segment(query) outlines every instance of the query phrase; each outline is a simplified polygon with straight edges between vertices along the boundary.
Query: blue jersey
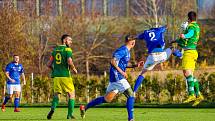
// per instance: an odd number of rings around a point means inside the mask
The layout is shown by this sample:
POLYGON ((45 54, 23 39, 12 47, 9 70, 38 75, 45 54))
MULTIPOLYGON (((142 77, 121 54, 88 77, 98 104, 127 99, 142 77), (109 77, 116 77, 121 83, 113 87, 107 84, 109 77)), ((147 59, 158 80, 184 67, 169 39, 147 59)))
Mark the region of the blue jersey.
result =
MULTIPOLYGON (((126 70, 127 65, 130 59, 130 52, 126 46, 124 46, 126 45, 122 46, 116 50, 113 54, 113 58, 117 59, 116 60, 117 66, 125 72, 126 70)), ((117 71, 114 66, 111 65, 110 70, 110 82, 116 82, 120 80, 125 78, 122 74, 117 71)))
POLYGON ((159 52, 163 52, 163 50, 165 46, 164 35, 165 30, 166 32, 166 28, 164 25, 163 27, 157 28, 152 28, 148 30, 146 30, 142 33, 140 33, 137 37, 137 39, 143 39, 147 42, 146 43, 148 49, 148 53, 159 52))
POLYGON ((7 84, 20 84, 20 77, 23 72, 24 74, 24 70, 22 65, 21 64, 17 64, 17 65, 13 62, 9 63, 6 67, 6 72, 9 73, 10 78, 15 80, 16 81, 12 83, 8 78, 7 80, 7 84))

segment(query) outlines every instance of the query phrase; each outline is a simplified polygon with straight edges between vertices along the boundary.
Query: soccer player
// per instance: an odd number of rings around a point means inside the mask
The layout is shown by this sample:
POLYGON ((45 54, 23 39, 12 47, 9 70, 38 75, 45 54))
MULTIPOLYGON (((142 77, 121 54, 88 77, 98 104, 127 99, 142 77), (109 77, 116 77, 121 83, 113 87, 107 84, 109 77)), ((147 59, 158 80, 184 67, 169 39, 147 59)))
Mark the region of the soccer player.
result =
POLYGON ((20 77, 21 75, 23 79, 23 83, 25 86, 26 82, 24 73, 24 69, 22 65, 22 64, 19 63, 19 57, 18 55, 14 55, 13 58, 13 62, 8 63, 5 70, 7 72, 5 72, 7 79, 7 94, 9 95, 5 96, 5 97, 4 101, 1 107, 2 112, 5 112, 6 110, 5 106, 8 101, 13 97, 13 93, 15 95, 14 102, 14 112, 20 112, 19 105, 20 100, 21 86, 20 81, 20 77))
POLYGON ((102 96, 97 98, 93 100, 84 107, 83 105, 80 106, 81 116, 83 119, 85 116, 85 111, 86 111, 90 108, 103 103, 107 103, 111 102, 118 93, 122 93, 127 97, 127 101, 126 105, 128 114, 128 121, 134 121, 133 114, 133 107, 134 101, 133 90, 132 90, 130 85, 126 79, 128 76, 126 72, 126 67, 128 67, 128 63, 130 59, 130 51, 135 45, 135 38, 131 35, 127 35, 125 38, 125 45, 122 46, 116 50, 113 54, 113 56, 110 62, 110 81, 108 86, 106 92, 105 96, 102 96))
POLYGON ((72 77, 71 79, 70 69, 71 69, 75 72, 73 73, 77 73, 77 71, 73 63, 72 55, 72 51, 70 47, 69 49, 70 44, 72 44, 72 39, 70 36, 70 35, 65 34, 61 36, 62 45, 58 45, 53 51, 49 61, 47 65, 52 71, 52 76, 54 83, 54 95, 51 107, 51 109, 47 116, 47 119, 51 119, 56 107, 57 107, 59 100, 59 94, 63 93, 61 92, 65 92, 67 93, 69 98, 68 103, 68 110, 67 119, 73 119, 75 118, 73 115, 75 99, 75 92, 72 77))
POLYGON ((192 11, 191 10, 188 14, 188 26, 184 32, 184 33, 179 35, 180 38, 177 40, 176 41, 181 48, 183 48, 184 52, 183 51, 182 65, 184 76, 185 76, 187 81, 189 94, 188 98, 184 101, 184 103, 188 103, 194 101, 195 101, 192 106, 197 106, 204 98, 200 92, 199 89, 199 81, 195 78, 193 74, 194 72, 196 62, 198 57, 198 53, 196 49, 198 41, 199 41, 200 29, 200 28, 196 21, 196 13, 192 11))
MULTIPOLYGON (((144 74, 148 71, 152 70, 155 66, 156 65, 165 61, 169 58, 172 52, 172 50, 170 48, 164 49, 165 47, 164 35, 163 35, 166 30, 166 26, 162 26, 164 27, 154 28, 152 28, 148 30, 146 30, 142 33, 138 35, 137 34, 137 39, 143 40, 144 39, 146 43, 148 51, 148 56, 143 68, 143 69, 140 74, 136 80, 134 87, 134 96, 136 92, 137 92, 138 88, 141 84, 144 79, 144 74)), ((141 65, 144 63, 142 62, 138 63, 141 65)))

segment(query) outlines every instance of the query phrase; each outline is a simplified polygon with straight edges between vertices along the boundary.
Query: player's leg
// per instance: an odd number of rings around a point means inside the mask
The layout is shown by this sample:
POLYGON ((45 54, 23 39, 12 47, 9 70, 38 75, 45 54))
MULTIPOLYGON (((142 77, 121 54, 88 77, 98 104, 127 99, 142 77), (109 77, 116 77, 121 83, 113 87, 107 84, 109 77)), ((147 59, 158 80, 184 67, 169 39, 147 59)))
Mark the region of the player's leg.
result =
POLYGON ((131 88, 127 88, 129 89, 125 90, 123 94, 127 97, 127 101, 126 106, 128 114, 128 121, 133 121, 134 119, 133 115, 134 109, 134 94, 132 89, 131 88))
POLYGON ((144 79, 144 75, 147 71, 148 70, 152 69, 155 65, 154 66, 154 61, 152 55, 149 55, 147 58, 146 63, 145 61, 143 69, 140 74, 137 78, 135 82, 134 89, 134 96, 137 91, 139 87, 142 83, 142 82, 144 79))
POLYGON ((75 117, 73 115, 75 103, 75 89, 74 87, 72 78, 68 77, 61 77, 63 78, 63 82, 61 83, 62 87, 63 90, 68 93, 69 100, 68 101, 68 110, 67 119, 75 119, 75 117))
POLYGON ((19 107, 18 109, 20 101, 21 85, 20 84, 18 85, 13 85, 14 87, 15 96, 14 101, 14 112, 20 112, 19 107))
POLYGON ((194 89, 194 82, 193 71, 195 68, 196 61, 198 56, 198 54, 196 50, 187 50, 183 52, 185 53, 184 54, 182 60, 182 66, 184 75, 186 78, 188 86, 188 90, 189 94, 188 98, 184 101, 184 103, 188 103, 192 101, 195 101, 196 99, 194 89))
POLYGON ((117 94, 118 92, 118 90, 114 90, 114 91, 109 92, 104 96, 99 97, 93 100, 86 105, 86 109, 82 104, 80 107, 80 114, 82 118, 85 118, 85 113, 88 109, 97 105, 99 105, 103 103, 111 102, 117 94))
POLYGON ((13 89, 11 85, 7 84, 7 93, 2 104, 1 108, 2 112, 5 112, 6 110, 6 106, 5 106, 10 99, 12 98, 13 94, 13 89))
POLYGON ((54 94, 51 106, 51 110, 49 112, 47 116, 47 119, 51 119, 53 114, 54 114, 54 112, 59 102, 59 94, 63 93, 62 92, 62 89, 60 83, 61 79, 60 81, 60 78, 56 77, 53 78, 54 84, 54 94))
POLYGON ((199 90, 199 82, 194 76, 194 89, 197 99, 196 100, 192 106, 197 106, 200 102, 204 100, 204 97, 199 90))

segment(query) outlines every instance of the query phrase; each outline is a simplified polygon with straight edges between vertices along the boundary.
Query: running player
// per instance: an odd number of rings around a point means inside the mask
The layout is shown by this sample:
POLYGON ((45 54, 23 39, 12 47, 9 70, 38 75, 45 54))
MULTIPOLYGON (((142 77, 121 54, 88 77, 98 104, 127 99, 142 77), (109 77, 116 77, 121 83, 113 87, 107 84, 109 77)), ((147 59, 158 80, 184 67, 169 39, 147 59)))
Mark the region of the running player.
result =
POLYGON ((124 45, 119 48, 113 53, 113 57, 111 60, 110 65, 111 63, 110 72, 110 81, 106 91, 106 95, 104 96, 99 97, 93 100, 85 106, 87 107, 85 109, 83 105, 80 106, 81 115, 83 119, 85 116, 85 111, 86 111, 90 108, 103 103, 107 103, 111 102, 118 93, 122 93, 127 97, 127 101, 126 105, 128 114, 128 121, 134 121, 133 112, 133 108, 134 100, 133 91, 130 86, 130 85, 126 79, 128 76, 126 72, 126 68, 130 59, 130 51, 135 45, 135 40, 133 36, 128 35, 125 39, 125 45, 124 45))

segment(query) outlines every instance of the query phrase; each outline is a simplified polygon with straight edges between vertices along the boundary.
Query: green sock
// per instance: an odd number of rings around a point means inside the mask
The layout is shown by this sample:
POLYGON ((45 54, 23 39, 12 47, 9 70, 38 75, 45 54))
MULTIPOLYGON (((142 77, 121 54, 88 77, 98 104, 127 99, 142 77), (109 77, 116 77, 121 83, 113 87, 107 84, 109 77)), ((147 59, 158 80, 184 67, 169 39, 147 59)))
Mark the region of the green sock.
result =
POLYGON ((197 97, 199 96, 199 81, 194 77, 193 81, 194 79, 194 90, 197 97))
POLYGON ((75 100, 73 99, 69 99, 68 102, 68 116, 72 116, 74 110, 75 100))
POLYGON ((194 93, 194 80, 192 75, 188 75, 190 76, 186 77, 188 83, 188 87, 189 95, 194 95, 195 91, 194 93))
POLYGON ((59 100, 58 96, 54 96, 53 99, 51 107, 52 110, 55 110, 56 106, 57 107, 59 100))

